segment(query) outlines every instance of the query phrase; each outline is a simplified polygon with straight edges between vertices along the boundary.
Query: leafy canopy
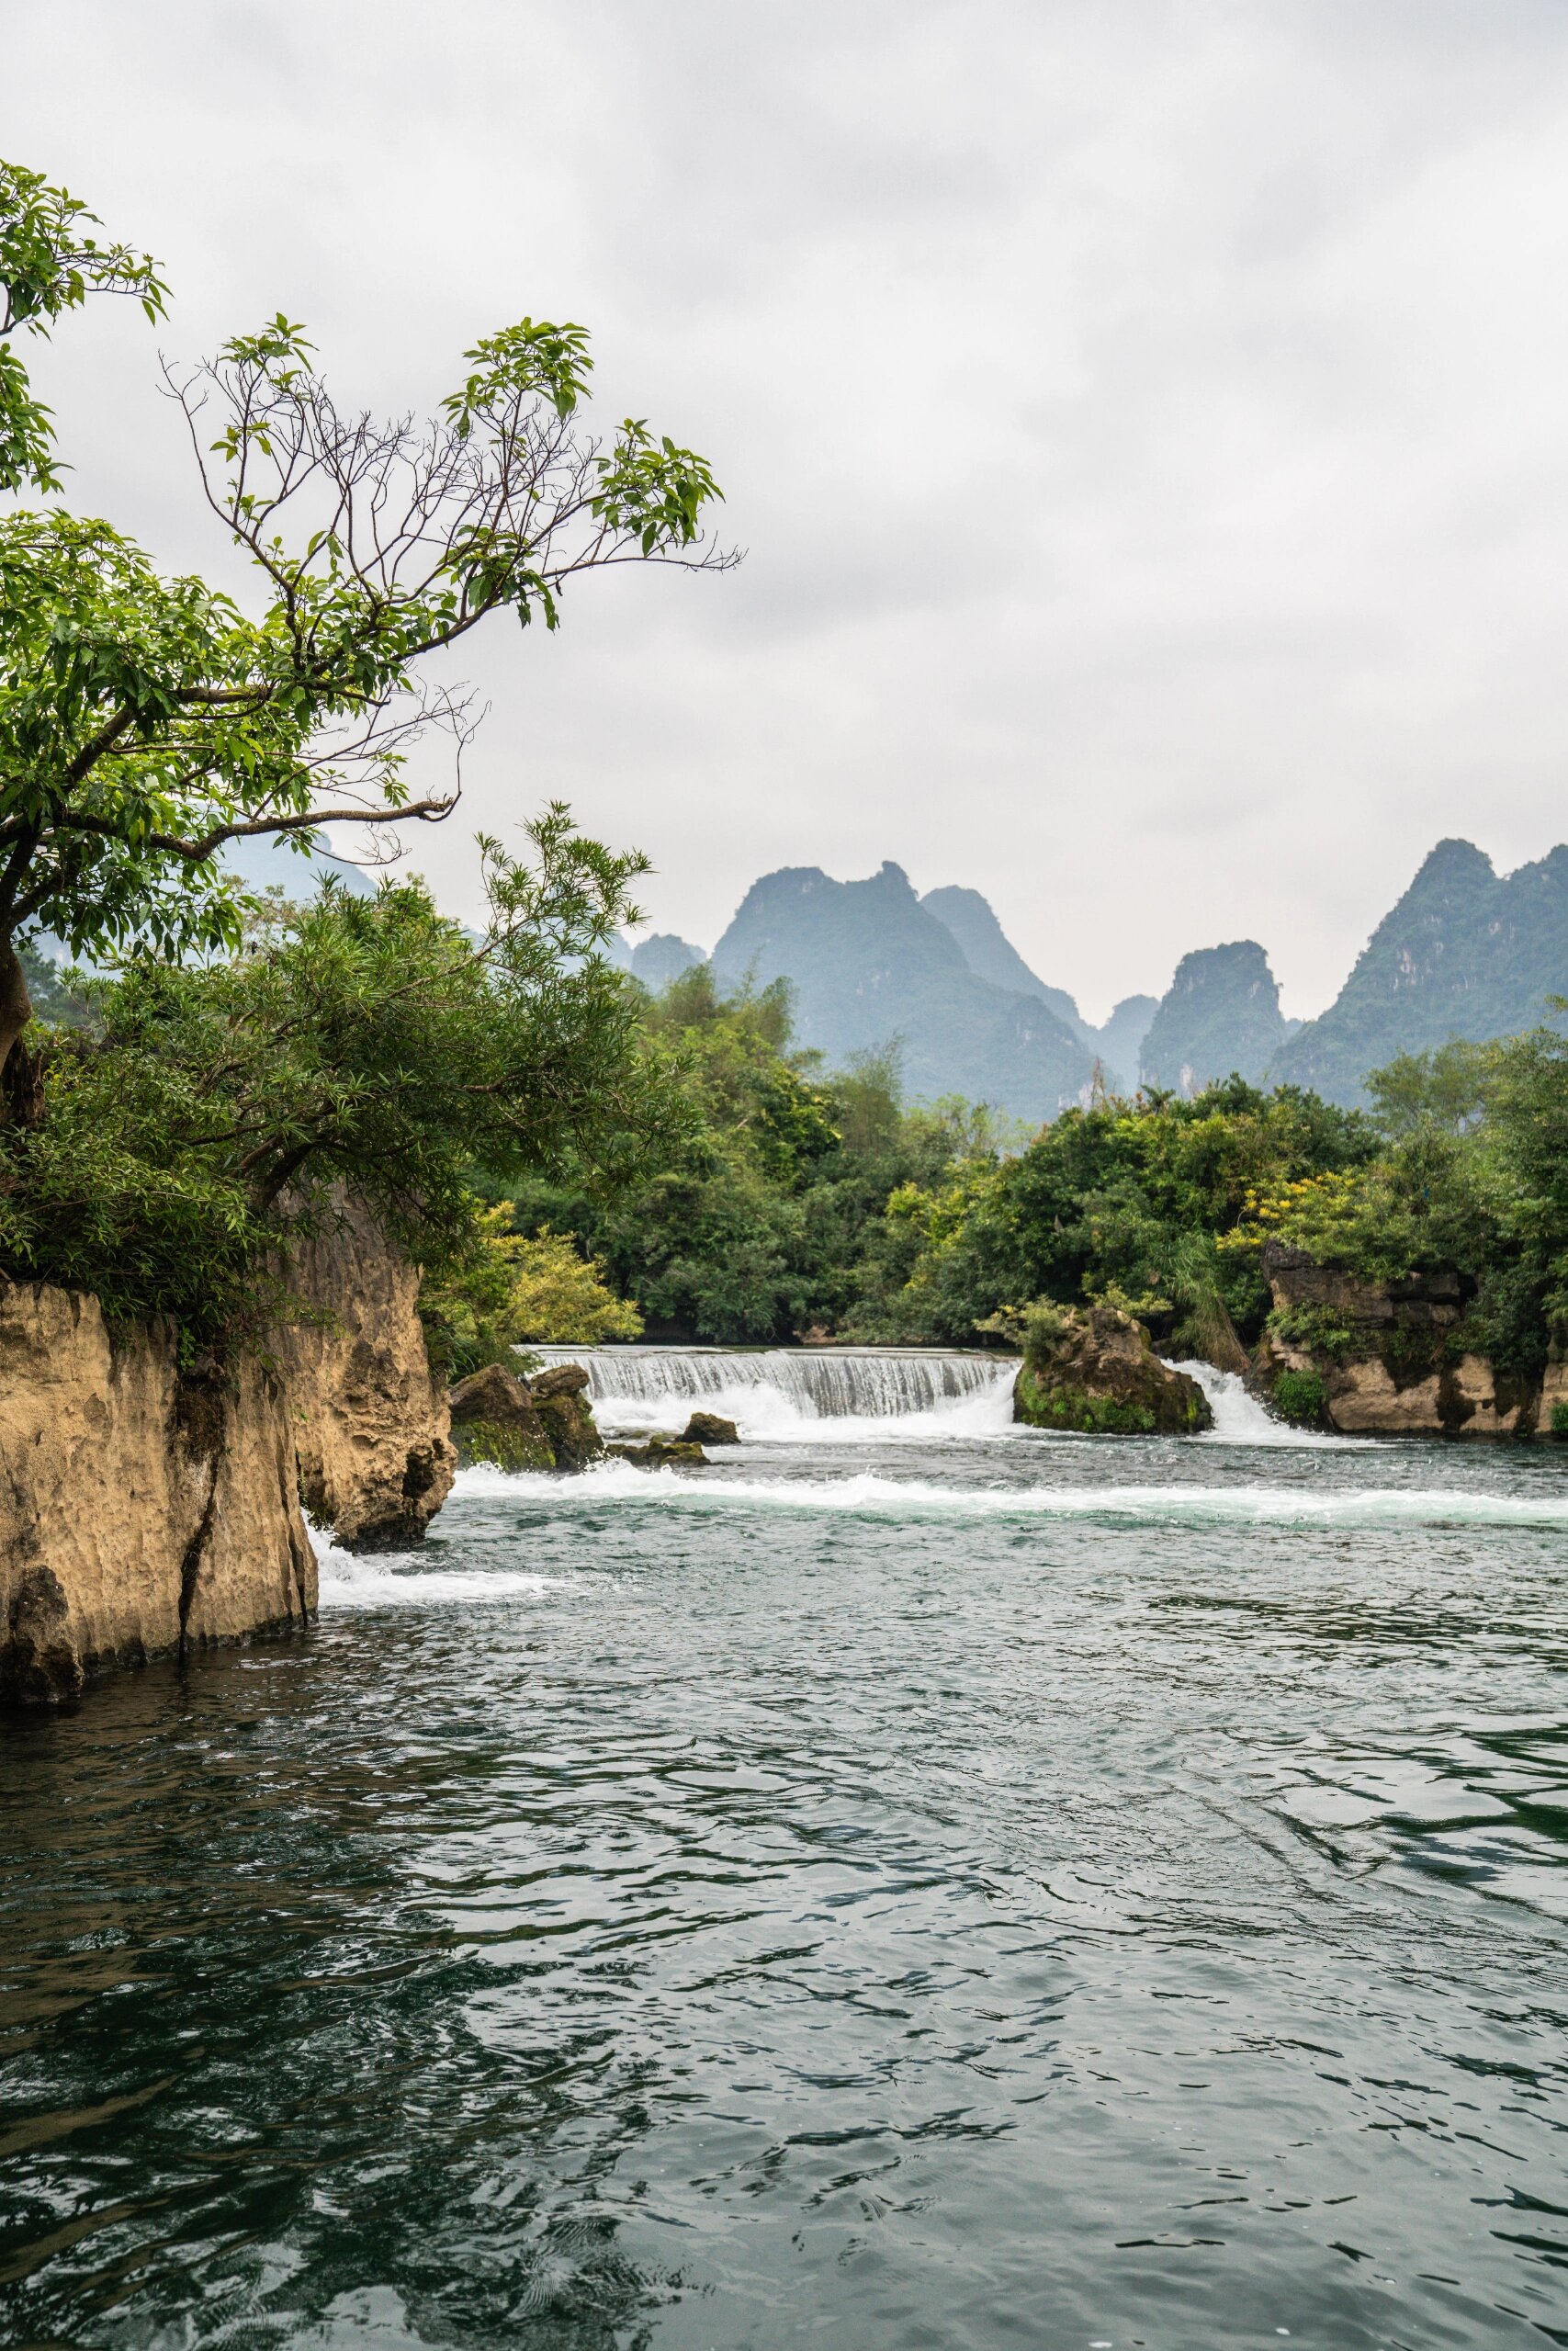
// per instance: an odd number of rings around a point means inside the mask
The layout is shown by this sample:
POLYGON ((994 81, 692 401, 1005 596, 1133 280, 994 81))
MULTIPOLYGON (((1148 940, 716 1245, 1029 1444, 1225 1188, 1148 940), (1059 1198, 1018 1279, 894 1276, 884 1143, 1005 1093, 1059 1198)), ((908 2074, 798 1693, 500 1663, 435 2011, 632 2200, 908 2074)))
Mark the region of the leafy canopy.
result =
POLYGON ((889 1195, 899 1184, 937 1181, 963 1153, 991 1147, 987 1124, 955 1104, 908 1113, 900 1106, 896 1069, 887 1058, 865 1057, 849 1071, 824 1077, 818 1056, 793 1049, 788 985, 723 995, 706 966, 692 967, 644 1008, 649 1049, 668 1053, 689 1114, 683 1136, 644 1178, 615 1194, 579 1172, 534 1181, 515 1190, 514 1216, 525 1230, 570 1230, 581 1249, 602 1260, 614 1283, 662 1329, 721 1342, 773 1340, 876 1320, 884 1294, 906 1276, 906 1234, 883 1216, 889 1195))
POLYGON ((89 984, 95 1027, 54 1033, 48 1045, 49 1105, 39 1124, 0 1128, 0 1262, 14 1275, 95 1292, 117 1314, 170 1311, 198 1333, 258 1322, 280 1304, 269 1272, 292 1235, 328 1217, 339 1185, 362 1197, 412 1257, 437 1271, 465 1263, 477 1247, 474 1163, 518 1177, 565 1157, 624 1180, 655 1145, 679 1140, 680 1106, 640 1026, 632 989, 600 953, 643 863, 581 838, 558 807, 531 827, 533 856, 518 862, 485 842, 491 920, 478 940, 436 911, 422 882, 387 883, 368 900, 330 884, 301 909, 277 904, 254 924, 238 954, 205 966, 134 955, 118 978, 89 984))
POLYGON ((46 335, 62 312, 83 306, 89 294, 119 294, 138 300, 150 323, 163 313, 167 290, 152 260, 128 246, 101 241, 87 232, 102 225, 83 203, 34 171, 0 161, 0 490, 35 489, 47 494, 61 487, 61 470, 52 455, 53 429, 51 411, 36 399, 15 340, 21 334, 46 335))
MULTIPOLYGON (((277 833, 313 846, 323 824, 438 820, 456 804, 457 785, 414 797, 404 774, 412 752, 434 729, 459 756, 476 720, 463 695, 429 681, 423 667, 495 611, 554 629, 578 577, 633 561, 722 570, 734 559, 705 542, 705 509, 721 495, 705 459, 632 418, 603 442, 581 421, 592 367, 584 329, 525 319, 468 350, 467 376, 432 420, 380 419, 337 406, 300 326, 280 315, 168 388, 183 412, 207 503, 250 564, 254 597, 243 605, 193 577, 166 578, 109 523, 42 509, 0 519, 0 1059, 3 1063, 27 1015, 10 942, 41 927, 94 956, 136 939, 168 955, 240 944, 244 892, 216 859, 225 842, 277 833)), ((92 289, 133 292, 155 313, 164 292, 150 263, 81 236, 82 207, 29 172, 0 168, 0 243, 11 328, 38 330, 92 289)), ((52 487, 39 417, 14 358, 0 384, 0 430, 12 433, 11 479, 52 487)))
POLYGON ((421 1287, 420 1310, 433 1362, 452 1381, 496 1362, 508 1363, 529 1340, 589 1345, 640 1338, 643 1322, 634 1304, 615 1296, 599 1262, 584 1260, 569 1238, 546 1229, 531 1238, 512 1231, 510 1204, 499 1202, 478 1211, 474 1249, 467 1259, 421 1287))

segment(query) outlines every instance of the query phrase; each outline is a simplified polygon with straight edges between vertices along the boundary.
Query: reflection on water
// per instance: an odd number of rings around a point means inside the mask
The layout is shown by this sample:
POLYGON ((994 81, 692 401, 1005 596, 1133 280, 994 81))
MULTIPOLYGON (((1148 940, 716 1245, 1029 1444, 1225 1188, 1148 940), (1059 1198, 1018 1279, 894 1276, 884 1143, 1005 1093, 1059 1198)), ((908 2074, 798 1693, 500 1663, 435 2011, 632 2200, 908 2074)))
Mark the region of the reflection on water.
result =
POLYGON ((7 1725, 0 1765, 0 2339, 16 2344, 627 2346, 948 2345, 1491 2345, 1567 2341, 1568 1726, 1562 1468, 1553 1453, 1412 1447, 1278 1450, 961 1435, 941 1445, 766 1443, 689 1478, 618 1470, 569 1484, 472 1474, 417 1559, 326 1564, 322 1624, 311 1636, 107 1683, 73 1716, 7 1725))

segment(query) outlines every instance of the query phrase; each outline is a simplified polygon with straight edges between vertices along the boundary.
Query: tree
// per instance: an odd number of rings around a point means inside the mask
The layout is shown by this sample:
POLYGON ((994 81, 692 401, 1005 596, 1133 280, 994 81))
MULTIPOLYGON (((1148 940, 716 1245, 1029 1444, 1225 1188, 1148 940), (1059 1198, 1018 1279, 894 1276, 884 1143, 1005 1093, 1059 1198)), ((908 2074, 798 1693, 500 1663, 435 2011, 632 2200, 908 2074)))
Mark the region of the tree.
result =
POLYGON ((1367 1074, 1364 1082, 1377 1125, 1386 1136, 1397 1141, 1430 1125, 1451 1134, 1463 1131, 1482 1116, 1495 1048, 1457 1037, 1429 1053, 1400 1053, 1386 1065, 1367 1074))
MULTIPOLYGON (((143 553, 105 522, 36 509, 0 521, 0 1116, 36 1117, 39 1079, 22 1036, 31 1008, 17 944, 33 930, 51 930, 83 955, 141 941, 164 955, 237 944, 245 894, 217 860, 223 844, 247 835, 289 836, 309 850, 324 824, 439 820, 454 808, 472 714, 463 698, 423 680, 420 666, 500 609, 555 629, 568 585, 580 575, 634 561, 722 570, 738 559, 705 543, 703 509, 720 495, 705 460, 629 418, 604 444, 579 421, 592 367, 583 328, 525 320, 469 349, 468 377, 427 423, 342 413, 318 374, 303 329, 280 316, 183 379, 164 373, 186 422, 207 502, 253 566, 260 594, 254 613, 195 578, 163 579, 143 553), (446 730, 459 761, 449 789, 412 797, 403 772, 412 749, 431 728, 446 730)), ((54 315, 91 285, 138 292, 155 311, 163 285, 135 255, 72 243, 81 207, 14 167, 0 176, 0 253, 9 305, 25 322, 54 315)), ((44 423, 14 358, 5 383, 23 479, 51 485, 44 423)))
POLYGON ((47 335, 53 322, 66 310, 82 306, 90 293, 117 293, 139 300, 150 322, 163 313, 167 290, 150 258, 127 246, 102 243, 85 231, 101 225, 81 202, 37 173, 0 161, 0 284, 6 298, 0 316, 0 490, 36 489, 46 493, 60 488, 60 469, 51 454, 53 432, 50 410, 35 399, 19 354, 11 346, 18 334, 47 335))

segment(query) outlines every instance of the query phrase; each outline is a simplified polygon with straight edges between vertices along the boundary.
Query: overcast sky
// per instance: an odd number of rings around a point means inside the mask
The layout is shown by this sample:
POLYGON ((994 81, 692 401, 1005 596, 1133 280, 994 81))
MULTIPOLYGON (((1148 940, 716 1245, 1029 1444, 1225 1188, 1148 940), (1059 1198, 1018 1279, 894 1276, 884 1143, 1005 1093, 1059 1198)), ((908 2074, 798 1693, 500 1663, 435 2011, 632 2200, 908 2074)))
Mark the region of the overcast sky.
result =
POLYGON ((557 639, 496 620, 464 660, 491 706, 460 814, 416 856, 455 911, 475 902, 470 836, 564 796, 589 829, 654 857, 653 921, 710 946, 755 876, 787 863, 854 877, 895 858, 919 886, 978 887, 1036 969, 1098 1017, 1129 990, 1162 990, 1182 951, 1250 934, 1268 946, 1290 1012, 1317 1012, 1434 840, 1461 832, 1509 868, 1568 836, 1562 786, 1568 708, 1568 6, 1551 0, 0 0, 4 152, 64 180, 165 265, 176 299, 156 337, 127 308, 102 306, 29 354, 74 466, 71 502, 105 512, 173 567, 219 561, 154 367, 157 346, 188 359, 281 308, 309 322, 345 401, 427 405, 457 380, 465 345, 527 311, 591 326, 606 417, 635 411, 711 457, 746 565, 725 579, 632 572, 582 586, 557 639))

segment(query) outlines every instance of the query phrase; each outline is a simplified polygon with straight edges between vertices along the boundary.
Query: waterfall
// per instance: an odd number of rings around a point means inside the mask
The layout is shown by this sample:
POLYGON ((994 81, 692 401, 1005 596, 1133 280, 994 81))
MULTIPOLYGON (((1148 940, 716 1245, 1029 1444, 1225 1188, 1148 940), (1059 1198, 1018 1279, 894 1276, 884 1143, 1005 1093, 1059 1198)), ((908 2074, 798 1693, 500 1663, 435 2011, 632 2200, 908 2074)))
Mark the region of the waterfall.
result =
POLYGON ((809 1348, 744 1351, 651 1345, 592 1348, 550 1345, 530 1350, 547 1363, 580 1362, 588 1372, 594 1411, 608 1431, 680 1428, 694 1408, 709 1409, 735 1421, 746 1439, 836 1440, 898 1434, 962 1436, 998 1432, 1010 1426, 1016 1361, 992 1354, 927 1350, 809 1348))
POLYGON ((1204 1390, 1213 1415, 1213 1429, 1198 1441, 1221 1442, 1233 1445, 1309 1446, 1337 1446, 1356 1441, 1293 1425, 1278 1419, 1252 1392, 1239 1374, 1223 1372, 1196 1360, 1175 1362, 1171 1367, 1189 1375, 1204 1390))

